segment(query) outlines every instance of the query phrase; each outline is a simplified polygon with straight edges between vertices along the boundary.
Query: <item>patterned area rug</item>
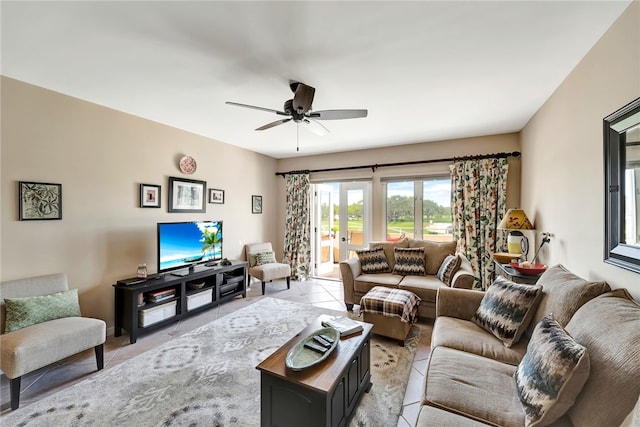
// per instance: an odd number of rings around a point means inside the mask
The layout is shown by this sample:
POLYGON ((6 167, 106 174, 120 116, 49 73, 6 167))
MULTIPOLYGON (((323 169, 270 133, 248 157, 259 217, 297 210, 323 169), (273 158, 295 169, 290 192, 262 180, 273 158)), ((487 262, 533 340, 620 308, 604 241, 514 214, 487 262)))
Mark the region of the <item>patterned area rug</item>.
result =
MULTIPOLYGON (((331 311, 307 305, 271 298, 264 299, 181 336, 111 368, 98 372, 90 378, 37 402, 19 409, 2 417, 2 425, 24 426, 258 426, 260 422, 260 373, 255 368, 258 364, 322 313, 336 314, 331 311)), ((364 395, 351 422, 351 426, 396 426, 398 420, 419 336, 419 328, 413 327, 404 348, 393 341, 371 336, 372 389, 364 395)))

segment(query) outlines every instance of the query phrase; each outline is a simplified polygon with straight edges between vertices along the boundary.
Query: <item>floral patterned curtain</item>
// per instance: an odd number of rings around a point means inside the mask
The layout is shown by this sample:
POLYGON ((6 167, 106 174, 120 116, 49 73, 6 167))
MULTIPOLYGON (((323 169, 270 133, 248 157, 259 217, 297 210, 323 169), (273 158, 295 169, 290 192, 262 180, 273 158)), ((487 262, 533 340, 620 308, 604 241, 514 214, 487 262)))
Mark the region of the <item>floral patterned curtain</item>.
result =
POLYGON ((489 159, 459 160, 450 166, 452 183, 452 204, 454 237, 458 244, 458 249, 465 254, 471 263, 477 278, 475 287, 485 289, 491 284, 494 268, 492 253, 496 252, 496 248, 503 248, 506 243, 504 233, 497 233, 496 229, 506 210, 506 190, 508 166, 507 158, 491 158, 489 159))
POLYGON ((286 219, 285 228, 284 259, 288 261, 291 267, 292 273, 293 280, 303 280, 309 277, 310 261, 311 257, 310 234, 310 182, 308 174, 289 174, 285 176, 286 184, 286 219))

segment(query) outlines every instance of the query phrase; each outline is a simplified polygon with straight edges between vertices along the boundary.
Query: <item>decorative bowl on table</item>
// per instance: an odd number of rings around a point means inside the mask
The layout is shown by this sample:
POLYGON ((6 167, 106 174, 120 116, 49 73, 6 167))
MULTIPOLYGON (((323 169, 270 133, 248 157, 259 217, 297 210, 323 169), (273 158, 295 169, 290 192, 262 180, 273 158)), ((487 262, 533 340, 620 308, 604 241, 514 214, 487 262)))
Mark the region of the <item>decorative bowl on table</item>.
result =
POLYGON ((548 267, 544 264, 538 264, 511 262, 510 265, 513 268, 520 274, 534 276, 543 273, 548 267))
POLYGON ((340 339, 340 335, 338 331, 332 328, 323 328, 312 333, 294 346, 288 353, 285 360, 286 367, 294 371, 300 371, 316 365, 326 360, 336 347, 340 339), (323 337, 330 340, 325 341, 326 345, 320 345, 316 337, 321 337, 321 342, 323 337), (312 350, 304 345, 310 343, 315 346, 318 350, 312 350))

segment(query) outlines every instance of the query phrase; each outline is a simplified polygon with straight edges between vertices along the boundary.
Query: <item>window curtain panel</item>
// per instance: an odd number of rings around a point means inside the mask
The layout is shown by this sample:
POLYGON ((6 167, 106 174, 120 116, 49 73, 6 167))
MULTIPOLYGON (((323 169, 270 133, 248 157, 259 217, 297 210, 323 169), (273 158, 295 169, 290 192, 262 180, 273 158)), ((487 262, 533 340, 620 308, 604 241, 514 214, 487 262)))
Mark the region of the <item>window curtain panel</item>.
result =
POLYGON ((290 174, 285 176, 286 184, 286 213, 284 257, 288 261, 292 271, 292 278, 295 280, 303 280, 309 277, 311 253, 310 246, 310 182, 308 174, 290 174))
POLYGON ((496 248, 503 248, 506 244, 505 233, 497 233, 497 225, 506 212, 506 194, 508 163, 506 158, 491 158, 487 159, 457 160, 450 166, 452 183, 452 206, 454 238, 457 242, 458 250, 464 253, 470 261, 476 276, 475 288, 487 289, 490 285, 493 277, 494 268, 492 253, 496 252, 496 248))

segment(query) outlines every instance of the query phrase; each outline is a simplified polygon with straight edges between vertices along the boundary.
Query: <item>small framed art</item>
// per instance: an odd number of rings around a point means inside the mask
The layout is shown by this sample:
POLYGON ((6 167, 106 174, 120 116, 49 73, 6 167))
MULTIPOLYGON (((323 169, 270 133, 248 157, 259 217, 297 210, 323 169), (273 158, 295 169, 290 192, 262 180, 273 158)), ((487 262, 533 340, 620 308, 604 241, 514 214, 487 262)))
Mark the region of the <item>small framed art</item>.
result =
POLYGON ((168 212, 198 212, 202 213, 206 212, 205 200, 206 186, 206 182, 173 177, 169 177, 169 203, 168 212))
POLYGON ((19 181, 19 220, 62 220, 62 203, 61 184, 44 183, 19 181))
POLYGON ((161 208, 161 185, 144 184, 140 184, 140 208, 161 208))
POLYGON ((224 190, 214 189, 209 189, 209 203, 218 204, 224 204, 224 190))
POLYGON ((252 195, 252 213, 255 214, 262 214, 262 196, 256 195, 252 195))

